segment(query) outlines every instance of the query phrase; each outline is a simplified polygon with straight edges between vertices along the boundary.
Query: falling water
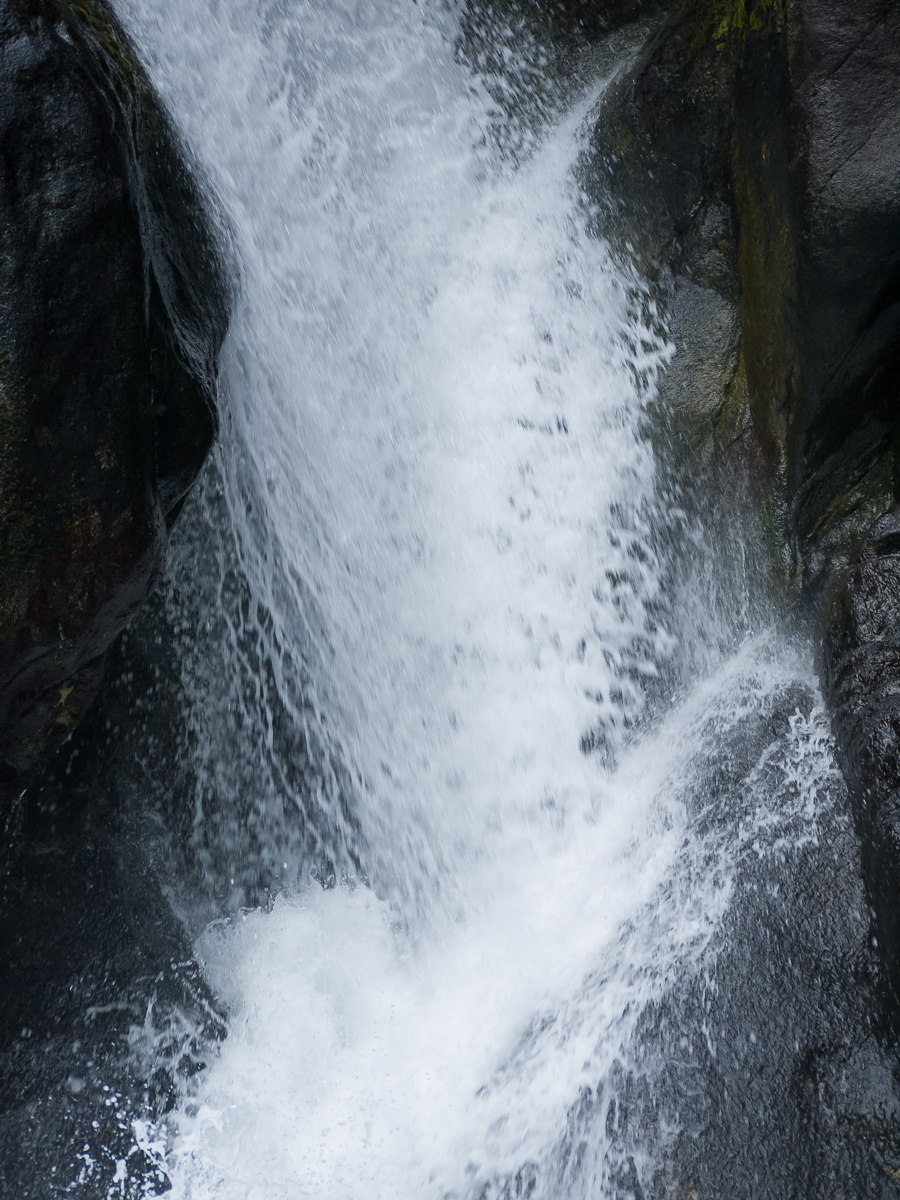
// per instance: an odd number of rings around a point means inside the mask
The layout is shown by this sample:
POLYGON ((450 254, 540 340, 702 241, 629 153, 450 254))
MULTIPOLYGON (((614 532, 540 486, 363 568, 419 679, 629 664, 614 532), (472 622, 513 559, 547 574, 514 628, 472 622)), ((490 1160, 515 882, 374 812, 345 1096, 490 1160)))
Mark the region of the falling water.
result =
POLYGON ((139 1131, 181 1197, 245 1200, 604 1195, 642 1165, 640 1145, 616 1148, 609 1132, 616 1077, 634 1067, 639 1019, 680 978, 710 974, 741 855, 814 837, 832 768, 827 735, 804 655, 760 629, 738 651, 685 681, 674 665, 699 620, 674 606, 660 529, 674 518, 658 494, 645 411, 669 352, 641 283, 593 236, 574 171, 603 78, 536 133, 530 155, 505 155, 490 97, 455 55, 455 11, 400 0, 122 0, 123 12, 214 196, 236 267, 236 311, 223 362, 223 439, 173 542, 166 604, 181 643, 197 858, 224 914, 200 935, 196 951, 230 1021, 227 1041, 164 1125, 139 1131), (723 738, 756 722, 741 762, 720 762, 723 738), (709 764, 727 803, 710 819, 709 764))

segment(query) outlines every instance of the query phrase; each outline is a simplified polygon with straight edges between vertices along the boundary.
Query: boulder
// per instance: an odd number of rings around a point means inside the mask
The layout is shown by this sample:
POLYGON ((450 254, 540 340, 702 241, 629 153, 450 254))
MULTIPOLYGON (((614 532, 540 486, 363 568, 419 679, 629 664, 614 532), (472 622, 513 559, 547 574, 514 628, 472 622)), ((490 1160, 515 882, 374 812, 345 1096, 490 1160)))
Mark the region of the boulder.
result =
POLYGON ((0 603, 0 783, 15 790, 69 733, 97 694, 107 649, 142 604, 164 560, 166 533, 216 436, 216 361, 228 321, 228 295, 216 235, 176 134, 125 33, 103 0, 0 0, 0 603))

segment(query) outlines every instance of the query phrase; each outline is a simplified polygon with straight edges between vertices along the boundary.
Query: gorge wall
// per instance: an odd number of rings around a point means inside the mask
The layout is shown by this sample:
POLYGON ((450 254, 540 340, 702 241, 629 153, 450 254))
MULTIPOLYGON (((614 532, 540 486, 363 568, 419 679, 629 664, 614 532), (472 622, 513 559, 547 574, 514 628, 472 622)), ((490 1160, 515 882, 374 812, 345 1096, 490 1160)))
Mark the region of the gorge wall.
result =
MULTIPOLYGON (((133 1112, 160 1114, 174 1103, 175 1076, 197 1070, 222 1027, 160 880, 169 842, 150 821, 140 824, 113 786, 99 798, 87 759, 105 745, 104 721, 135 717, 116 692, 141 660, 162 743, 181 716, 152 673, 172 647, 113 648, 161 572, 167 535, 216 435, 216 363, 228 320, 228 283, 214 227, 173 129, 122 29, 101 0, 0 0, 0 213, 0 769, 5 825, 0 871, 0 944, 12 971, 0 1022, 0 1191, 37 1196, 51 1166, 90 1142, 111 1187, 118 1154, 130 1156, 133 1112), (160 1054, 149 1077, 121 1076, 122 1106, 108 1107, 109 1081, 148 1005, 155 1007, 160 1054), (76 740, 68 740, 97 696, 111 647, 118 673, 76 740), (166 1021, 178 1010, 198 1017, 189 1036, 166 1021), (53 775, 54 753, 67 742, 66 779, 53 775)), ((561 104, 601 62, 626 62, 591 115, 592 137, 580 169, 592 223, 648 280, 676 352, 654 405, 652 434, 673 496, 724 540, 743 535, 716 523, 744 521, 763 548, 760 582, 785 618, 812 629, 862 848, 863 869, 895 1007, 900 990, 900 519, 897 515, 897 369, 900 352, 900 6, 873 0, 674 0, 670 3, 500 0, 465 7, 459 57, 488 72, 498 43, 490 24, 514 28, 540 48, 533 67, 547 76, 534 104, 561 104)), ((818 860, 807 869, 807 919, 825 946, 831 926, 814 922, 816 907, 851 903, 828 895, 818 860)), ((813 963, 778 981, 785 1007, 813 985, 813 963)), ((788 947, 798 924, 798 903, 784 901, 777 936, 788 947)), ((497 89, 513 156, 517 99, 497 89)), ((814 1112, 820 1091, 814 1062, 801 1082, 814 1112)), ((750 967, 732 967, 733 991, 749 990, 750 967)), ((837 833, 827 852, 850 858, 849 837, 837 833)), ((867 1013, 854 995, 850 1020, 862 1029, 867 1013)), ((722 772, 716 771, 709 803, 722 802, 722 772)), ((791 720, 793 693, 779 719, 791 720)))
MULTIPOLYGON (((652 431, 674 496, 725 547, 737 538, 764 547, 757 582, 782 612, 811 625, 820 653, 820 674, 833 717, 838 756, 850 787, 868 889, 895 1009, 900 995, 900 808, 898 619, 900 615, 897 437, 900 406, 900 6, 888 0, 673 0, 667 3, 500 0, 468 5, 461 54, 476 68, 503 78, 503 65, 486 51, 497 23, 516 30, 521 43, 538 43, 551 79, 574 75, 587 49, 602 47, 619 28, 630 28, 635 50, 599 103, 581 173, 596 228, 650 279, 676 352, 659 390, 652 431)), ((499 85, 495 97, 504 108, 514 108, 499 85)))
POLYGON ((493 94, 509 110, 502 63, 485 51, 497 23, 513 29, 522 44, 538 44, 550 78, 572 77, 587 51, 603 46, 619 28, 630 29, 632 57, 614 77, 595 113, 581 175, 596 229, 650 280, 676 353, 661 385, 651 431, 676 502, 698 517, 724 552, 736 539, 763 547, 756 582, 783 613, 812 625, 840 761, 850 786, 869 893, 895 1005, 900 992, 898 757, 900 666, 898 643, 897 445, 900 351, 900 5, 883 0, 672 0, 666 3, 500 0, 468 5, 461 57, 501 81, 493 94))

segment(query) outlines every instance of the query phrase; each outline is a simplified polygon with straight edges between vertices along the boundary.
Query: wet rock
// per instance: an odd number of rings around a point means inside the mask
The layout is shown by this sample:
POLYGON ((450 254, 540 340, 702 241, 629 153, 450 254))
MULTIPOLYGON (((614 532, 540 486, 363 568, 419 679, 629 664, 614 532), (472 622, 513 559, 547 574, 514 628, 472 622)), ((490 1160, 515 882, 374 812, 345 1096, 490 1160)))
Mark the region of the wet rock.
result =
MULTIPOLYGON (((639 54, 610 84, 597 111, 584 173, 585 184, 601 215, 601 230, 635 253, 644 269, 658 274, 666 265, 676 273, 684 273, 688 242, 695 241, 708 204, 728 200, 728 166, 729 110, 734 70, 727 58, 717 52, 713 33, 707 29, 709 15, 701 4, 683 3, 672 7, 660 28, 647 41, 639 54)), ((725 230, 727 242, 734 240, 730 229, 725 230)), ((725 255, 733 260, 733 250, 728 246, 725 255)), ((733 288, 729 277, 725 290, 733 288)))
POLYGON ((896 397, 896 366, 900 353, 900 98, 896 83, 900 61, 900 9, 872 0, 852 5, 835 0, 803 0, 771 24, 764 38, 748 36, 741 69, 736 128, 735 202, 740 222, 741 309, 748 377, 755 418, 763 439, 778 445, 785 464, 798 557, 808 583, 815 587, 834 565, 846 561, 876 515, 890 503, 894 485, 891 443, 896 397))
POLYGON ((503 155, 520 161, 533 152, 546 125, 599 80, 612 74, 625 56, 633 53, 646 37, 648 28, 659 22, 663 5, 657 0, 605 0, 599 4, 584 0, 561 0, 552 4, 542 0, 465 0, 456 45, 456 58, 480 76, 498 111, 489 133, 503 155))
POLYGON ((676 352, 657 399, 655 433, 678 503, 711 529, 724 522, 742 541, 767 547, 767 586, 782 604, 804 599, 825 616, 824 675, 862 847, 862 869, 895 991, 900 984, 900 829, 895 825, 900 679, 900 567, 880 517, 896 500, 897 383, 900 347, 900 7, 871 0, 852 5, 845 0, 760 0, 730 7, 711 0, 675 0, 658 29, 610 87, 597 114, 583 179, 598 211, 597 225, 654 280, 676 352), (735 495, 753 518, 736 515, 735 495), (828 606, 818 601, 837 577, 828 606))
POLYGON ((675 353, 660 383, 653 409, 652 432, 674 502, 712 529, 721 518, 719 498, 733 496, 736 485, 753 501, 746 508, 751 521, 735 535, 746 543, 768 545, 767 570, 757 582, 762 591, 773 573, 781 584, 785 573, 784 533, 768 464, 753 424, 743 349, 737 219, 732 186, 731 152, 737 72, 736 55, 729 52, 727 33, 710 4, 676 3, 633 61, 613 80, 599 106, 582 168, 583 184, 595 210, 595 230, 637 263, 661 303, 664 324, 675 353))
POLYGON ((855 561, 835 580, 828 599, 823 657, 823 679, 833 713, 839 758, 851 790, 856 824, 862 841, 864 872, 895 999, 900 998, 900 511, 894 509, 877 522, 855 561))
POLYGON ((0 993, 0 1195, 46 1200, 62 1197, 150 1196, 168 1190, 169 1184, 152 1151, 153 1129, 208 1058, 225 1029, 190 951, 188 940, 165 895, 165 840, 160 831, 136 819, 110 790, 98 799, 90 766, 75 759, 59 775, 26 793, 7 819, 0 858, 0 955, 4 963, 0 993))
POLYGON ((657 0, 559 0, 548 4, 545 0, 467 0, 463 23, 463 38, 471 30, 490 22, 497 28, 502 25, 508 28, 525 25, 550 36, 599 40, 623 25, 656 13, 664 6, 657 0))
MULTIPOLYGON (((538 1164, 536 1197, 613 1195, 619 1200, 751 1199, 895 1200, 900 1193, 900 1083, 891 1033, 882 1020, 880 964, 874 949, 847 786, 833 758, 826 714, 820 696, 805 672, 754 688, 751 673, 737 677, 695 727, 690 762, 680 774, 691 821, 681 866, 667 878, 664 911, 684 913, 693 895, 698 914, 723 902, 722 917, 706 941, 695 923, 687 935, 691 948, 676 967, 656 940, 654 962, 667 984, 646 1003, 638 985, 630 996, 640 1009, 634 1037, 624 1038, 616 1060, 584 1063, 585 1082, 572 1102, 557 1151, 538 1164)), ((510 1178, 484 1196, 518 1195, 510 1178)), ((790 651, 783 643, 761 651, 784 662, 790 651)), ((547 1020, 538 1028, 552 1028, 555 1045, 563 1038, 557 1021, 547 1020)))
POLYGON ((827 727, 817 695, 800 681, 764 697, 757 711, 750 710, 723 736, 710 736, 695 763, 695 824, 690 839, 699 869, 713 876, 726 860, 728 908, 721 926, 694 966, 677 974, 670 989, 641 1012, 636 1041, 609 1075, 588 1088, 572 1108, 554 1182, 542 1195, 587 1194, 586 1180, 610 1180, 603 1194, 661 1200, 731 1196, 770 1200, 798 1196, 856 1200, 894 1200, 900 1193, 900 1085, 890 1033, 882 1021, 879 962, 871 943, 868 908, 846 786, 829 753, 827 727), (796 765, 816 757, 815 781, 796 765))
POLYGON ((213 231, 173 129, 120 25, 102 0, 1 0, 0 5, 0 211, 4 246, 0 260, 0 770, 10 790, 26 779, 78 723, 99 689, 106 650, 142 604, 163 561, 167 524, 173 520, 215 437, 216 358, 227 324, 226 288, 213 231))
POLYGON ((676 335, 685 344, 706 336, 705 315, 713 300, 698 304, 687 283, 713 291, 730 310, 715 340, 718 405, 701 385, 692 419, 701 449, 755 440, 760 474, 784 498, 770 507, 766 520, 785 514, 776 544, 791 544, 794 574, 814 591, 851 554, 873 519, 892 501, 896 363, 900 352, 900 153, 900 97, 896 85, 900 53, 900 9, 871 0, 851 5, 844 0, 762 0, 729 9, 710 0, 683 0, 672 5, 662 26, 612 86, 599 111, 584 180, 601 213, 599 226, 633 251, 669 295, 676 335))

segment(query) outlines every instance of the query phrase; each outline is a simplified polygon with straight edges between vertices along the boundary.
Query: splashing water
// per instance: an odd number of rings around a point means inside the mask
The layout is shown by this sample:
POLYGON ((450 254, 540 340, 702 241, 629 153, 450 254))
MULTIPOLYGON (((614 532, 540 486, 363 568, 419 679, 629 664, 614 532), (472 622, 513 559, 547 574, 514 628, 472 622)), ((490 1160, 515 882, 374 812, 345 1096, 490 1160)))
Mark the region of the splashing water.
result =
MULTIPOLYGON (((239 881, 251 858, 281 866, 288 895, 210 925, 197 946, 211 985, 231 1011, 229 1038, 157 1149, 177 1196, 231 1200, 606 1194, 613 1170, 602 1154, 562 1185, 558 1155, 572 1107, 585 1087, 601 1095, 646 1003, 712 951, 740 841, 727 823, 697 836, 696 776, 720 732, 808 669, 760 638, 635 743, 625 735, 646 715, 648 686, 664 672, 674 641, 654 539, 654 462, 641 433, 645 402, 668 351, 639 316, 641 288, 586 229, 572 172, 593 94, 549 132, 528 163, 508 164, 486 133, 495 117, 476 81, 454 60, 452 15, 398 2, 305 4, 255 0, 128 0, 120 6, 222 207, 240 272, 237 309, 224 360, 224 436, 173 555, 171 603, 196 643, 184 666, 200 781, 197 825, 212 867, 239 881), (312 845, 336 870, 366 881, 327 891, 298 887, 312 845), (213 821, 210 799, 242 805, 240 819, 213 821)), ((828 770, 828 745, 811 733, 799 752, 828 770)), ((803 824, 816 820, 808 797, 792 814, 803 824)))

